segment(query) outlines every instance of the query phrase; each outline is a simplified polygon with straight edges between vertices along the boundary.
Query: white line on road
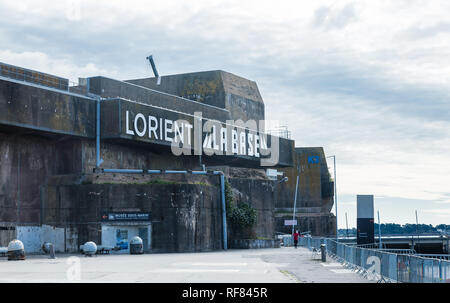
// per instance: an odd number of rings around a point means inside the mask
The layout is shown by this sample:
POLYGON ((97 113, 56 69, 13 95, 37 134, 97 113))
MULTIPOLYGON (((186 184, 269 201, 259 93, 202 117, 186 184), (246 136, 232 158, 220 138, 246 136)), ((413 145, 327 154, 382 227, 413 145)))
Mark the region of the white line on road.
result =
POLYGON ((157 269, 155 270, 150 270, 146 272, 151 273, 203 273, 213 272, 216 273, 220 272, 225 273, 233 273, 241 271, 238 269, 157 269))
POLYGON ((201 262, 197 263, 193 263, 190 265, 197 266, 246 266, 249 264, 247 263, 214 263, 201 262))
POLYGON ((329 270, 338 274, 349 274, 354 273, 353 271, 346 269, 331 269, 329 270))
POLYGON ((327 267, 342 267, 342 264, 338 263, 320 263, 322 266, 327 267))
POLYGON ((235 269, 179 269, 175 271, 178 272, 187 272, 191 273, 208 272, 238 272, 241 270, 235 269))

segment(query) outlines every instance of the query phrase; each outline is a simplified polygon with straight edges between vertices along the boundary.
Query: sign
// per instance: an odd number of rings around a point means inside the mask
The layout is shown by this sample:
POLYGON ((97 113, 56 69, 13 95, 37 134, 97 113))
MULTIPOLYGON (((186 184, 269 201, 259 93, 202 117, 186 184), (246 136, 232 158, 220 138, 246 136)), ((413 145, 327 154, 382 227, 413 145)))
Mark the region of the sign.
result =
POLYGON ((145 111, 133 113, 133 110, 123 110, 125 117, 125 134, 123 135, 158 141, 162 141, 165 143, 178 148, 182 147, 186 149, 186 154, 190 154, 191 149, 197 145, 196 151, 201 148, 206 155, 239 155, 260 158, 262 150, 267 150, 267 136, 259 132, 256 121, 245 122, 247 123, 240 126, 238 121, 234 121, 226 120, 231 124, 225 124, 220 122, 202 118, 201 112, 197 113, 197 117, 200 117, 200 123, 193 122, 193 118, 188 115, 182 115, 175 118, 168 119, 168 113, 161 114, 155 110, 151 111, 152 107, 147 107, 145 111))
POLYGON ((127 221, 151 221, 151 213, 149 212, 107 212, 109 213, 104 213, 101 218, 103 222, 104 221, 122 222, 127 221))
POLYGON ((319 163, 319 161, 320 157, 318 156, 309 156, 308 159, 308 163, 311 164, 315 164, 319 163))
POLYGON ((297 225, 297 220, 285 220, 284 223, 285 226, 288 226, 297 225))
POLYGON ((260 166, 273 166, 280 163, 280 155, 285 163, 292 164, 291 145, 292 141, 265 133, 265 120, 256 120, 228 120, 225 116, 214 119, 204 116, 202 111, 196 111, 192 114, 165 108, 154 105, 141 103, 118 98, 102 101, 101 110, 101 129, 102 139, 111 140, 132 140, 136 142, 155 144, 164 149, 170 148, 173 155, 198 156, 202 155, 213 156, 213 160, 221 160, 226 156, 236 158, 242 161, 250 161, 255 164, 259 162, 260 166))

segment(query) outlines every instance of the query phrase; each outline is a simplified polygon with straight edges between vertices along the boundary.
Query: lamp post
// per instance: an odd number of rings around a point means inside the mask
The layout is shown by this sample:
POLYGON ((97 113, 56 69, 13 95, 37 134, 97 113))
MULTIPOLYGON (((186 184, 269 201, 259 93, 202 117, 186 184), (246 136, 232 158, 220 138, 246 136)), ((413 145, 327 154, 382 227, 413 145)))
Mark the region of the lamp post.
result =
POLYGON ((336 222, 336 240, 338 243, 338 216, 337 199, 337 195, 336 176, 336 157, 337 156, 334 155, 326 157, 327 158, 333 158, 334 177, 334 198, 336 222))
POLYGON ((293 213, 292 226, 292 232, 290 233, 294 234, 294 229, 295 223, 294 225, 296 205, 297 200, 297 196, 299 181, 299 175, 297 175, 296 187, 294 203, 293 213))

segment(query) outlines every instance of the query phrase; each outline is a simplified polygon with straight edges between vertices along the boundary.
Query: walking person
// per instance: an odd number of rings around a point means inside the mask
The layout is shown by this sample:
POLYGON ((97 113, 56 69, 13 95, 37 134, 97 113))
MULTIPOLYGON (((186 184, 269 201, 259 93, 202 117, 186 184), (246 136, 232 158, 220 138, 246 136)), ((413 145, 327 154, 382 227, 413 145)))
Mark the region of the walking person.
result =
POLYGON ((299 235, 298 230, 296 230, 293 235, 294 243, 294 247, 297 248, 298 241, 299 235))

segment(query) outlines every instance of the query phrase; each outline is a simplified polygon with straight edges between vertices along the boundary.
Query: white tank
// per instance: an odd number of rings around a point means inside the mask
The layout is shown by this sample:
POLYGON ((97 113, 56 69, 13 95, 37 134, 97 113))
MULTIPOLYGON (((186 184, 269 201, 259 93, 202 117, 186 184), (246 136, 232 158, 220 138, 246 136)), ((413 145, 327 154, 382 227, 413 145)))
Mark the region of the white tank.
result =
POLYGON ((22 242, 21 241, 16 239, 11 241, 8 246, 8 252, 13 251, 22 251, 24 250, 24 246, 22 242))
POLYGON ((144 253, 143 248, 143 241, 140 237, 136 236, 130 240, 130 254, 142 254, 144 253))
POLYGON ((8 256, 8 260, 25 260, 25 256, 24 247, 23 243, 19 240, 16 239, 16 240, 11 241, 8 246, 7 252, 8 256))
POLYGON ((97 246, 94 242, 90 241, 88 242, 86 242, 83 247, 83 252, 88 256, 94 255, 97 251, 97 246))
POLYGON ((143 244, 143 240, 140 237, 136 236, 134 237, 130 240, 130 244, 143 244))

